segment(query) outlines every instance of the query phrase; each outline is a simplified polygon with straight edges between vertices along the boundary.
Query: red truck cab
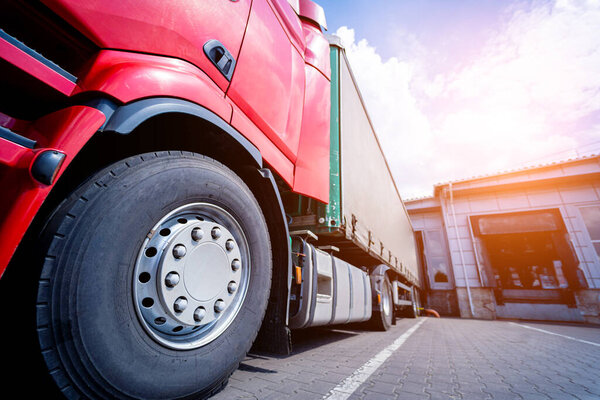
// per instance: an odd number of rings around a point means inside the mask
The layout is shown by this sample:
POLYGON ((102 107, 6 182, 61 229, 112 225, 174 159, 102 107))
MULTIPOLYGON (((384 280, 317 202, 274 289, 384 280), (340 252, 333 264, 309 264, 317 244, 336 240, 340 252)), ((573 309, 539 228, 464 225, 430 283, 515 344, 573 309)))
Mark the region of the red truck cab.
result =
POLYGON ((287 337, 287 302, 291 261, 286 218, 279 191, 291 191, 327 203, 329 194, 329 133, 330 83, 329 44, 322 31, 326 26, 323 10, 310 0, 208 0, 178 3, 150 0, 49 0, 26 2, 9 0, 0 5, 0 76, 4 89, 0 94, 0 181, 5 189, 0 201, 0 269, 1 301, 5 304, 19 291, 31 292, 28 312, 19 313, 25 325, 34 324, 41 350, 25 360, 43 359, 63 394, 70 398, 175 398, 207 396, 221 387, 254 341, 266 311, 265 337, 287 337))

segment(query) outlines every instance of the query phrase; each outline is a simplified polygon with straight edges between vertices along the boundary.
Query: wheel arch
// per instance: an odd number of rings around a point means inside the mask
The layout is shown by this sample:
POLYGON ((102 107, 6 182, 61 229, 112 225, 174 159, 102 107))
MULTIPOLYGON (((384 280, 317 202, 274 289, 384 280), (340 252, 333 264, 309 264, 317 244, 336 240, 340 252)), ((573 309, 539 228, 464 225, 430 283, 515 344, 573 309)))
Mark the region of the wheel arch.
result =
POLYGON ((86 105, 99 109, 107 116, 107 120, 77 154, 51 190, 22 241, 10 264, 17 262, 35 242, 35 238, 50 214, 63 199, 93 173, 112 163, 136 154, 169 150, 191 151, 214 158, 234 171, 248 186, 258 201, 268 226, 273 254, 273 277, 269 307, 265 320, 276 322, 280 330, 287 322, 287 308, 289 293, 289 275, 291 267, 291 258, 287 220, 274 175, 269 169, 264 168, 260 151, 249 141, 220 117, 200 105, 176 98, 154 98, 144 99, 121 106, 104 97, 86 102, 86 105))

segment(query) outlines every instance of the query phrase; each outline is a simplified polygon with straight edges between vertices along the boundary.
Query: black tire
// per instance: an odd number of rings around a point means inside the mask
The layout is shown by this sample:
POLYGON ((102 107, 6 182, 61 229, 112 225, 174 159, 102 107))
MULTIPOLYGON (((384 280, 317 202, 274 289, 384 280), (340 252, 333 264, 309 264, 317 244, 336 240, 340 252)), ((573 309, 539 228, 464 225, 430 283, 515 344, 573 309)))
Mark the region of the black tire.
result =
POLYGON ((413 300, 413 305, 411 306, 406 306, 402 308, 399 314, 401 317, 410 318, 416 318, 418 314, 416 307, 416 305, 413 300))
POLYGON ((411 293, 411 295, 412 305, 408 311, 408 317, 411 318, 417 318, 419 314, 419 310, 418 307, 419 307, 416 290, 413 286, 411 293))
POLYGON ((412 303, 411 306, 404 306, 400 309, 399 314, 400 317, 411 318, 416 318, 419 314, 418 309, 418 305, 415 294, 415 289, 413 288, 411 292, 411 299, 412 303))
MULTIPOLYGON (((417 318, 419 314, 418 310, 418 306, 417 302, 413 297, 412 303, 412 307, 410 307, 409 314, 409 318, 417 318)), ((414 291, 413 292, 414 294, 414 291)), ((414 298, 414 295, 413 296, 414 298)))
POLYGON ((46 363, 62 393, 68 398, 139 399, 204 398, 220 390, 251 346, 259 329, 265 312, 270 289, 272 264, 270 242, 266 223, 256 199, 241 179, 225 166, 209 158, 192 153, 162 152, 135 156, 114 164, 90 178, 56 209, 42 235, 45 256, 38 294, 37 316, 39 340, 46 363), (213 340, 197 348, 182 350, 170 348, 152 338, 136 311, 134 296, 133 272, 147 234, 164 215, 182 206, 198 202, 215 205, 227 211, 239 224, 247 239, 251 264, 246 291, 232 322, 213 340))
POLYGON ((371 324, 374 329, 382 331, 386 331, 389 330, 393 323, 394 315, 394 307, 392 295, 392 287, 389 279, 387 275, 385 275, 381 284, 381 301, 374 312, 371 320, 371 324))

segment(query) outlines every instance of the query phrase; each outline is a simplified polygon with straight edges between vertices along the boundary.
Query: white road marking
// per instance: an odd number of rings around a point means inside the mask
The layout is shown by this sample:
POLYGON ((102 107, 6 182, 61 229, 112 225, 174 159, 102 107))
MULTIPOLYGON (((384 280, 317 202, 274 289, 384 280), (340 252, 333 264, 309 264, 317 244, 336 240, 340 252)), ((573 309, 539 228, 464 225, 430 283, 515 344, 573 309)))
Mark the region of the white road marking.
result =
POLYGON ((394 353, 419 327, 427 318, 423 318, 399 337, 391 344, 381 351, 355 371, 352 375, 345 379, 322 398, 325 400, 345 400, 357 389, 394 353))
POLYGON ((579 339, 565 335, 560 334, 553 332, 537 328, 525 325, 512 322, 510 322, 511 324, 523 327, 529 329, 541 332, 548 334, 557 336, 576 341, 600 347, 600 343, 597 343, 580 339, 579 339))

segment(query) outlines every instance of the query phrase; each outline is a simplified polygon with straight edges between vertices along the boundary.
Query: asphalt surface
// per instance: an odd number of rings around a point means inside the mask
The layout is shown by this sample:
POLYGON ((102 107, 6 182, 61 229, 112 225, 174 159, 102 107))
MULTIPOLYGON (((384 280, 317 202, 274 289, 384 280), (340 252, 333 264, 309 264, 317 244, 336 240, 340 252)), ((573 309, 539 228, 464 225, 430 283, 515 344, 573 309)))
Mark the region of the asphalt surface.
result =
POLYGON ((317 328, 293 332, 294 352, 290 356, 282 357, 263 354, 249 354, 231 378, 227 387, 212 399, 220 399, 421 399, 600 399, 600 327, 546 323, 421 318, 397 320, 397 325, 386 332, 374 332, 354 327, 344 327, 337 329, 317 328))

